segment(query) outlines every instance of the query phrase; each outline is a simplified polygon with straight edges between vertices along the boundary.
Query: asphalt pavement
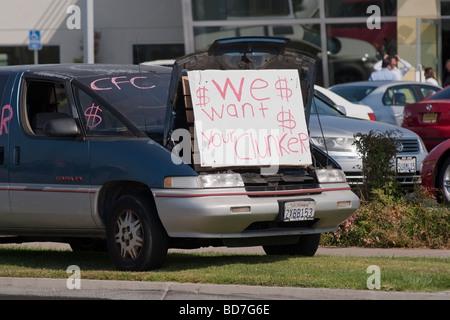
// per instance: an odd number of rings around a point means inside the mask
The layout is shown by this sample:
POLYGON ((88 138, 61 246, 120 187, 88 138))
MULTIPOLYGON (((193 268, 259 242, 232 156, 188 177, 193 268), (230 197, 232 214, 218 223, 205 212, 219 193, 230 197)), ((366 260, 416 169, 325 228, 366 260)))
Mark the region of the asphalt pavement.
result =
MULTIPOLYGON (((189 283, 100 280, 79 279, 79 283, 72 279, 22 278, 0 277, 0 299, 94 299, 117 300, 184 300, 277 300, 450 300, 450 291, 426 293, 418 292, 395 292, 372 289, 362 290, 353 290, 318 288, 280 287, 233 285, 224 285, 189 283)), ((420 257, 441 258, 450 258, 450 250, 426 249, 393 249, 320 247, 316 254, 321 255, 354 256, 420 257)), ((242 253, 264 254, 262 247, 252 247, 248 248, 211 248, 197 249, 197 251, 212 251, 242 253)), ((47 248, 68 248, 68 246, 55 243, 34 243, 29 246, 43 246, 47 248)))

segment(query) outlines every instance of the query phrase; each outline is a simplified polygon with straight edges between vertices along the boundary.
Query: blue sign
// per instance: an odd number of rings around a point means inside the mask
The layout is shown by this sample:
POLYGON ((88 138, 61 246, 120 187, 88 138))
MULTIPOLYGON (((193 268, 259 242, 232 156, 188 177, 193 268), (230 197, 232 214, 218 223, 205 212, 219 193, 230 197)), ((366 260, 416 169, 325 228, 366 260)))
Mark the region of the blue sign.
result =
POLYGON ((29 50, 41 50, 42 48, 40 32, 39 30, 30 30, 29 33, 29 44, 28 46, 29 50))

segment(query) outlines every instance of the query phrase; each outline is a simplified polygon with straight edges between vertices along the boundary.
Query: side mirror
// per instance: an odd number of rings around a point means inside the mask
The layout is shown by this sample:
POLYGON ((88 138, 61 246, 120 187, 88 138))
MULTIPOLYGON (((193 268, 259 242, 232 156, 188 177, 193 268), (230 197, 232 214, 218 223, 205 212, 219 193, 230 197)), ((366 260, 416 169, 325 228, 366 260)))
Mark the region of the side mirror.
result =
POLYGON ((75 137, 80 135, 80 130, 77 124, 73 118, 60 118, 56 119, 48 120, 45 124, 43 128, 45 136, 64 137, 75 137))
POLYGON ((345 115, 347 115, 346 112, 346 110, 344 106, 338 105, 334 105, 335 110, 336 109, 345 115))

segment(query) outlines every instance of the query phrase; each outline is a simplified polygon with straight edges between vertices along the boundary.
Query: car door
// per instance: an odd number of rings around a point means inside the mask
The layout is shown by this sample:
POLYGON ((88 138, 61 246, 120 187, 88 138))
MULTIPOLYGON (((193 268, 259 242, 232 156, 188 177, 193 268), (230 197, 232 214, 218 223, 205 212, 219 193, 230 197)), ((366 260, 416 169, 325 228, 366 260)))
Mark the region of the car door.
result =
MULTIPOLYGON (((12 116, 12 109, 10 103, 9 95, 5 93, 10 90, 11 84, 8 85, 9 74, 0 74, 0 104, 1 108, 0 129, 0 226, 4 225, 3 221, 8 221, 11 217, 9 198, 9 193, 8 168, 6 158, 7 157, 9 132, 9 122, 12 116)), ((14 78, 13 74, 10 78, 14 78)))
POLYGON ((12 214, 13 218, 10 223, 10 227, 16 227, 40 230, 95 228, 97 227, 92 218, 90 200, 88 142, 80 137, 50 137, 41 132, 42 128, 35 127, 34 119, 38 114, 56 117, 55 112, 60 117, 73 117, 76 113, 68 87, 70 82, 57 82, 45 80, 29 79, 23 82, 17 118, 22 127, 14 126, 10 133, 10 155, 9 159, 10 171, 10 188, 9 192, 12 214))
POLYGON ((403 111, 405 103, 412 103, 417 101, 417 96, 415 92, 413 86, 404 84, 406 85, 402 85, 392 86, 386 89, 386 91, 383 96, 383 105, 387 114, 388 114, 390 118, 389 121, 383 121, 401 126, 403 119, 403 111))

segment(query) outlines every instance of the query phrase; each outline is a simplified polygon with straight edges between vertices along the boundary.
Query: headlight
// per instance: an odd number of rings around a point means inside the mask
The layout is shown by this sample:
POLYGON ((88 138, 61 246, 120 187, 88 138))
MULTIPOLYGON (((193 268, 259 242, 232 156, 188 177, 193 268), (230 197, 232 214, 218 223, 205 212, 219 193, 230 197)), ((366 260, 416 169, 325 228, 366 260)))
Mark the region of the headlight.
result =
POLYGON ((346 176, 342 170, 336 169, 319 169, 315 171, 319 182, 322 183, 337 183, 346 182, 346 176))
POLYGON ((221 188, 240 187, 245 186, 240 174, 206 174, 208 175, 191 176, 169 177, 164 178, 164 187, 167 188, 221 188))
POLYGON ((355 138, 335 137, 325 137, 327 138, 319 137, 311 137, 311 141, 318 147, 324 151, 328 150, 328 151, 351 152, 356 152, 356 147, 353 143, 355 138))

